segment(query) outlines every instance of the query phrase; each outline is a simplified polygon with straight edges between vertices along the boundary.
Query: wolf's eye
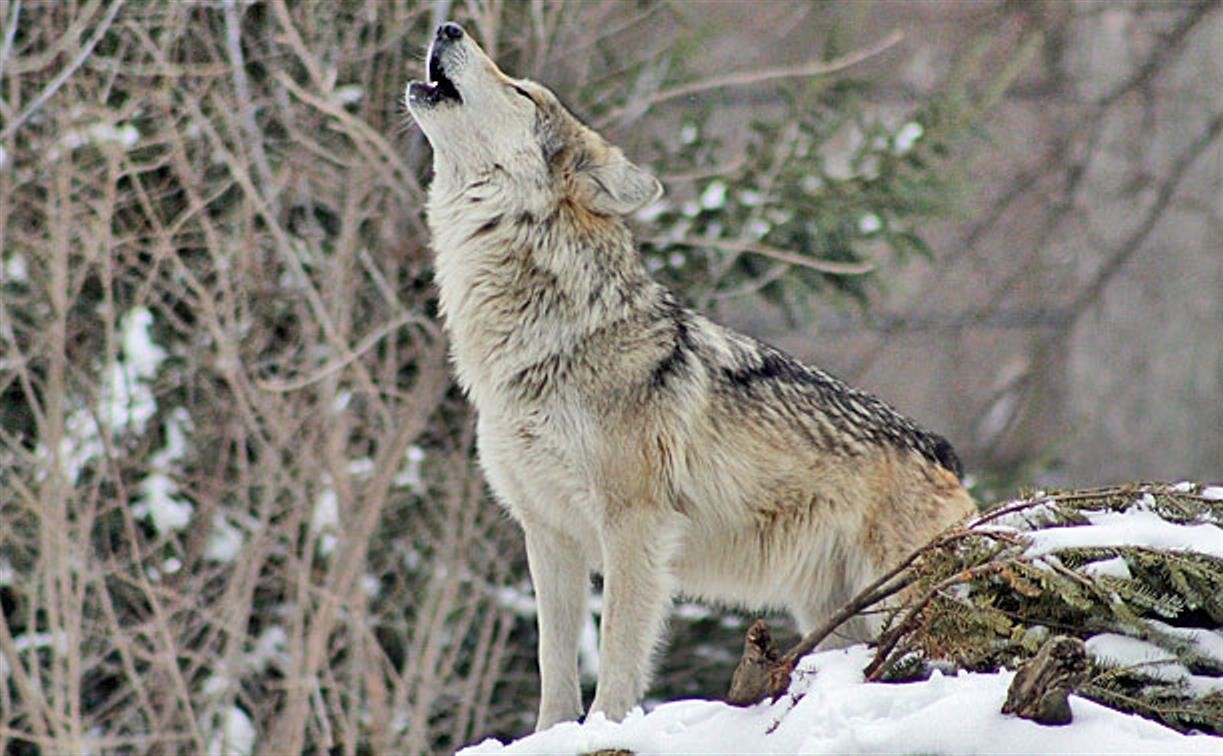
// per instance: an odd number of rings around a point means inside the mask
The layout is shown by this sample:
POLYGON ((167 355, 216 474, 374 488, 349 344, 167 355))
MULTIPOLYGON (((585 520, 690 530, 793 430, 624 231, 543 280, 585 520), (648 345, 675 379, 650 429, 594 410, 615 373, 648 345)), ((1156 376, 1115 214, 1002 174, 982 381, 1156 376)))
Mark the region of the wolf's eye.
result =
POLYGON ((534 105, 534 101, 530 94, 523 88, 517 85, 512 84, 510 85, 515 92, 531 101, 534 105))

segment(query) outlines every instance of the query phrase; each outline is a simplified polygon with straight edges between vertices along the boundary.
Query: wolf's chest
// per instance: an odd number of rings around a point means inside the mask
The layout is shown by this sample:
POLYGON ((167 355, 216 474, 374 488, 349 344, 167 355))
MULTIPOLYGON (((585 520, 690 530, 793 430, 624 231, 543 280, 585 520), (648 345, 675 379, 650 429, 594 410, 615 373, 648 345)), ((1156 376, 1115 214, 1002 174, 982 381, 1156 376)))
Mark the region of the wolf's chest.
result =
POLYGON ((499 391, 496 402, 473 395, 480 417, 479 429, 481 448, 490 448, 494 453, 518 460, 524 464, 544 463, 571 477, 581 477, 588 471, 594 450, 594 441, 598 435, 597 421, 580 400, 564 387, 549 385, 541 396, 517 397, 499 391))
POLYGON ((593 444, 596 438, 589 421, 578 412, 553 405, 548 409, 537 407, 529 411, 515 412, 503 407, 496 414, 480 411, 478 433, 480 459, 488 480, 498 498, 516 518, 546 522, 567 531, 581 530, 598 519, 593 481, 593 444))

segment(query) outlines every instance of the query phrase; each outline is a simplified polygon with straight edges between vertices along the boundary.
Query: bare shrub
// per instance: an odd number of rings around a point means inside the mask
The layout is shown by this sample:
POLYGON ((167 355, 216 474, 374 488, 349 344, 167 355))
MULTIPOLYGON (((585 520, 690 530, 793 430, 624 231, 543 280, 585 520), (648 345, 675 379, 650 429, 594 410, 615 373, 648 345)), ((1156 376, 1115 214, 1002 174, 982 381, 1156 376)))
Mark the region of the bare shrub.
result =
POLYGON ((472 429, 447 377, 444 342, 431 312, 419 176, 423 145, 400 127, 398 96, 429 22, 421 7, 272 4, 250 7, 238 3, 68 6, 3 3, 3 130, 0 193, 5 270, 0 308, 3 414, 0 528, 0 743, 5 751, 249 751, 254 738, 287 752, 359 748, 422 752, 485 728, 516 615, 492 591, 514 570, 516 545, 472 473, 472 429))

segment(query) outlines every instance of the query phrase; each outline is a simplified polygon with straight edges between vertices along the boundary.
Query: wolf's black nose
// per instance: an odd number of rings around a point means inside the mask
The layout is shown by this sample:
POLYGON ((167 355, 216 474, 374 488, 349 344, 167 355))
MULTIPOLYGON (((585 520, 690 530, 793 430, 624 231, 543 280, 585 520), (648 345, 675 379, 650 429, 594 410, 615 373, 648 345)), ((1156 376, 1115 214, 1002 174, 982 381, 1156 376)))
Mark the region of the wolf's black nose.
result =
POLYGON ((464 36, 464 32, 461 26, 452 22, 448 22, 440 26, 435 34, 439 40, 456 41, 460 39, 464 36))

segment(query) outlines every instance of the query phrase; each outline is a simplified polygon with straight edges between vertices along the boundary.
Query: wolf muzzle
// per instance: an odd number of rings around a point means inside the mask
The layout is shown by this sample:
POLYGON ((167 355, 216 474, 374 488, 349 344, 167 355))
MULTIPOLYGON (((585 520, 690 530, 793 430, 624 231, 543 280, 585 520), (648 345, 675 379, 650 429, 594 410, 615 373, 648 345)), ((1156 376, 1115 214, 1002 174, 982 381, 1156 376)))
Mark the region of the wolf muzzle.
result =
POLYGON ((463 99, 451 77, 447 73, 444 63, 447 51, 464 38, 465 32, 458 24, 447 22, 438 27, 431 45, 427 67, 428 81, 424 83, 414 82, 409 86, 409 99, 413 104, 433 106, 445 101, 451 101, 461 104, 463 99))

